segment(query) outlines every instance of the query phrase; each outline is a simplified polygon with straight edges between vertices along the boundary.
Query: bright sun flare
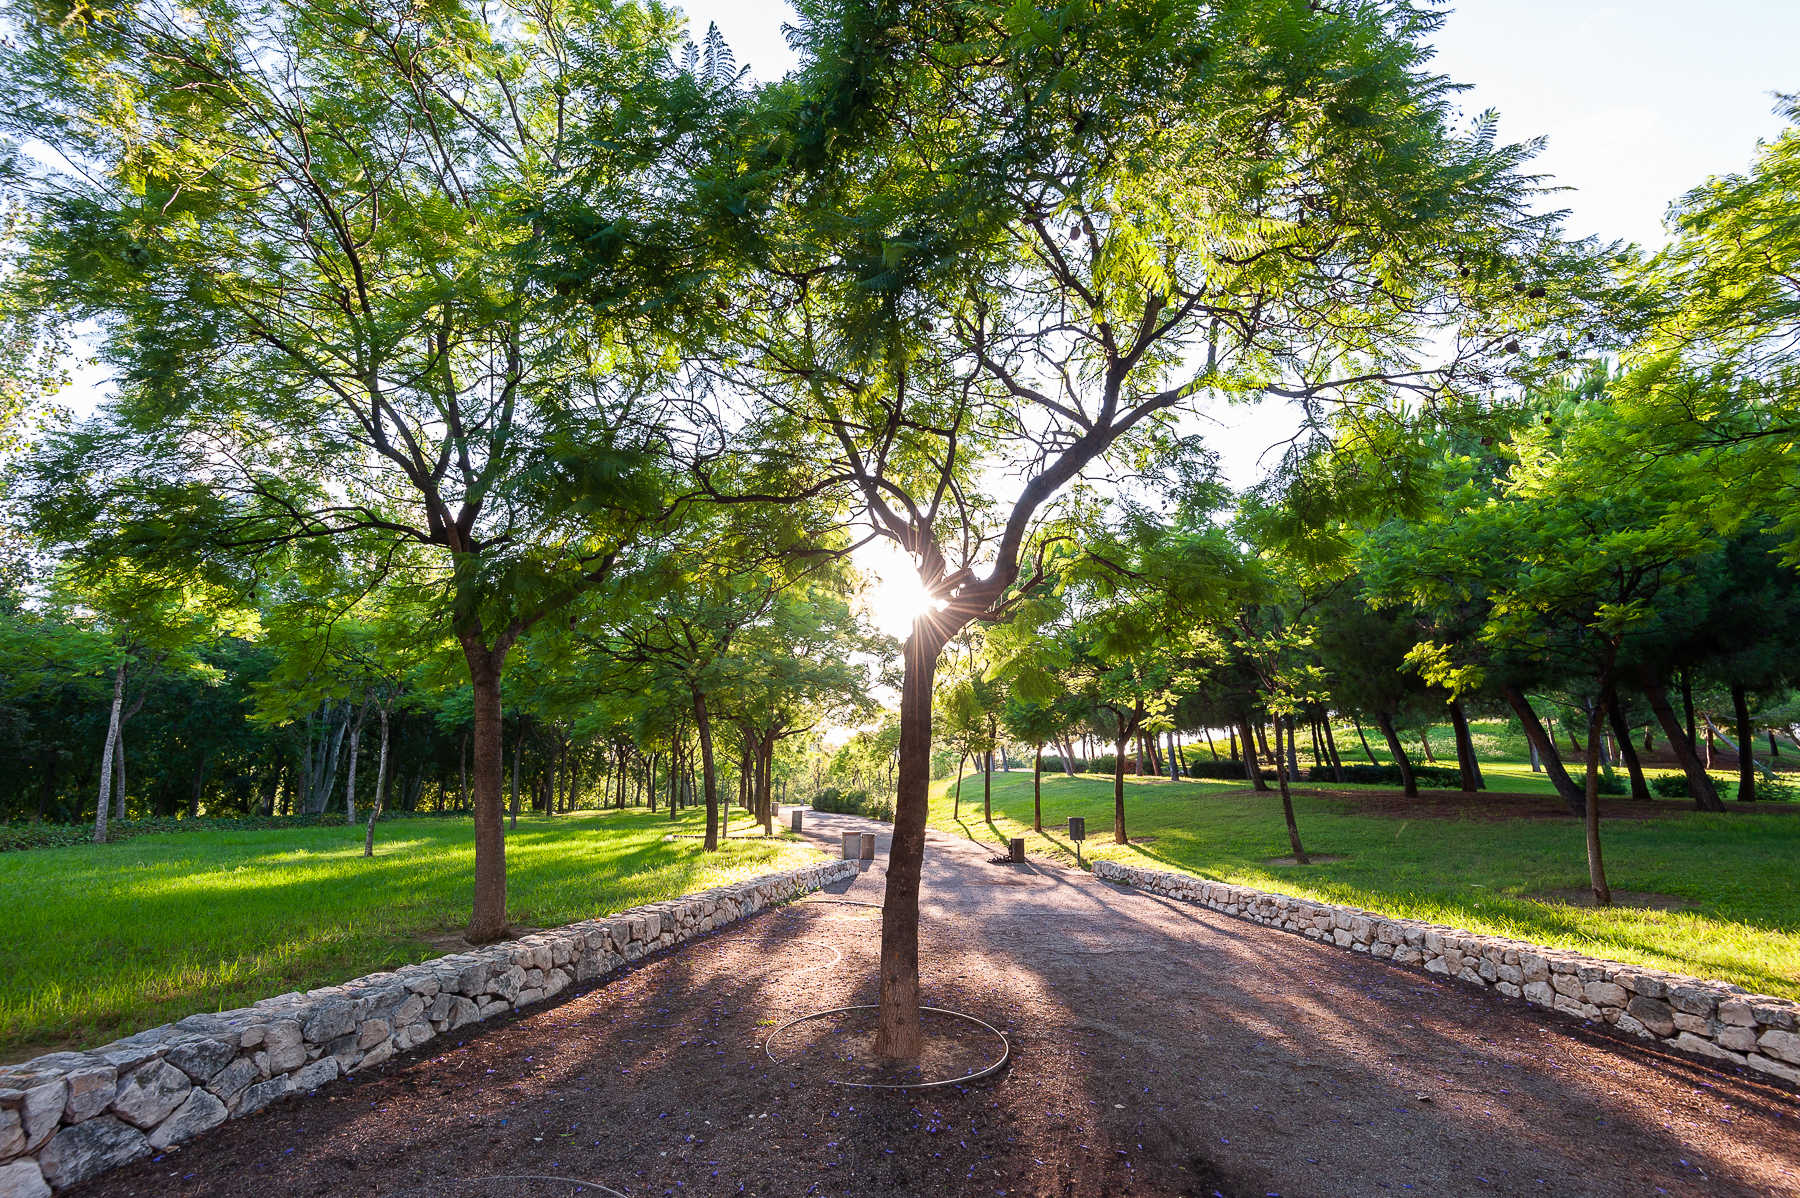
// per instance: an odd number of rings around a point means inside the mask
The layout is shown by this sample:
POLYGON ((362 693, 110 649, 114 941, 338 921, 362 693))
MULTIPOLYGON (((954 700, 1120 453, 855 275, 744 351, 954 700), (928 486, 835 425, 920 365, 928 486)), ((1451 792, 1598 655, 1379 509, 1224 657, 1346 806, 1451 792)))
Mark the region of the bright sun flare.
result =
POLYGON ((910 634, 914 619, 925 610, 941 604, 930 597, 909 557, 890 541, 883 540, 864 547, 855 553, 854 559, 865 576, 861 599, 872 622, 882 631, 902 640, 910 634))

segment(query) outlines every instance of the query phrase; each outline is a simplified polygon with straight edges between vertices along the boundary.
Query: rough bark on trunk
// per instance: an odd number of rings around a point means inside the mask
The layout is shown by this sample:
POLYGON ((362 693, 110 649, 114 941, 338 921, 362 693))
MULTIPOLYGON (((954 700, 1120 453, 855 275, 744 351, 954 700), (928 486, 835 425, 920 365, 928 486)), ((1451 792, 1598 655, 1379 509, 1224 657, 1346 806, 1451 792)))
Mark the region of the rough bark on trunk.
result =
POLYGON ((105 843, 108 835, 108 823, 111 806, 114 775, 113 760, 118 747, 126 670, 122 661, 115 669, 113 696, 101 760, 100 781, 93 841, 97 843, 105 843))
POLYGON ((1510 683, 1501 685, 1501 693, 1520 720, 1526 737, 1537 750, 1545 771, 1558 795, 1562 798, 1573 814, 1580 816, 1585 813, 1586 807, 1583 789, 1576 786, 1567 772, 1553 739, 1521 690, 1510 683))
POLYGON ((501 679, 506 649, 490 649, 473 636, 466 636, 462 643, 472 682, 474 723, 473 732, 473 799, 475 842, 475 880, 473 910, 465 937, 476 945, 501 939, 507 933, 505 842, 503 823, 503 737, 501 679))
POLYGON ((1325 744, 1335 782, 1341 785, 1346 781, 1343 764, 1336 743, 1328 714, 1323 721, 1325 744))
POLYGON ((1710 777, 1699 760, 1692 741, 1684 733, 1669 702, 1665 687, 1659 682, 1651 682, 1644 687, 1645 694, 1660 726, 1687 778, 1689 792, 1699 810, 1720 812, 1725 810, 1710 777))
POLYGON ((921 1051, 918 963, 918 902, 927 817, 930 770, 932 689, 938 658, 944 642, 927 617, 919 617, 903 649, 904 668, 901 697, 899 753, 895 813, 883 907, 877 1028, 874 1052, 884 1059, 916 1059, 921 1051))
POLYGON ((1404 749, 1391 715, 1384 711, 1377 713, 1378 726, 1384 737, 1401 775, 1404 794, 1409 797, 1418 797, 1418 786, 1411 762, 1404 749))

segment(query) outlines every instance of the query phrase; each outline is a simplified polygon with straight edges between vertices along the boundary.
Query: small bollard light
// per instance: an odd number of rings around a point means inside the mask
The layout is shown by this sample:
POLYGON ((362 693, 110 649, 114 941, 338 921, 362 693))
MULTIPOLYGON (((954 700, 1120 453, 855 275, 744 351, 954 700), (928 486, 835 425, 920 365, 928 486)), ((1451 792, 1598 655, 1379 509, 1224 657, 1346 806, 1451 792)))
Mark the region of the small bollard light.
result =
POLYGON ((1026 859, 1025 846, 1025 840, 1021 837, 1010 838, 1009 847, 1009 860, 1014 863, 1024 863, 1026 859))
POLYGON ((1068 821, 1068 834, 1076 848, 1078 863, 1082 860, 1081 845, 1086 838, 1085 817, 1070 817, 1068 821))
POLYGON ((846 860, 857 860, 860 856, 861 837, 859 832, 847 831, 842 833, 842 857, 846 860))
POLYGON ((876 849, 876 834, 872 832, 862 832, 860 836, 860 860, 870 861, 874 860, 876 849))
POLYGON ((789 814, 791 823, 790 828, 793 833, 802 833, 802 822, 803 808, 796 807, 791 810, 789 814))

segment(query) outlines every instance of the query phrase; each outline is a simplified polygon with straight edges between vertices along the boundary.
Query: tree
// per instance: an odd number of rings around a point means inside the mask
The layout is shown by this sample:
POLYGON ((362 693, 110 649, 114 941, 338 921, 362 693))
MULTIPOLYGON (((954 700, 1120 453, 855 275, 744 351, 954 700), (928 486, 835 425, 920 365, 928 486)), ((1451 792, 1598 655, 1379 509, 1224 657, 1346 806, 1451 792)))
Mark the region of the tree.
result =
POLYGON ((730 431, 733 444, 776 446, 757 487, 722 498, 787 500, 837 493, 869 535, 889 538, 912 557, 937 608, 918 619, 905 647, 897 815, 884 910, 877 1053, 907 1059, 919 1052, 917 896, 929 775, 932 678, 944 645, 971 622, 1004 620, 1041 571, 1070 484, 1112 452, 1171 453, 1164 415, 1206 391, 1291 396, 1309 409, 1395 387, 1426 402, 1492 384, 1496 362, 1565 272, 1549 261, 1552 220, 1526 214, 1521 149, 1496 145, 1487 124, 1466 135, 1452 129, 1451 85, 1421 68, 1436 17, 1404 4, 1337 9, 1161 0, 1144 6, 1071 6, 1020 18, 978 4, 937 4, 926 21, 850 4, 806 3, 794 37, 808 63, 779 101, 781 132, 732 148, 731 178, 743 181, 722 221, 752 257, 732 331, 739 349, 719 376, 758 401, 730 431), (1449 353, 1426 361, 1425 329, 1457 327, 1449 353), (982 477, 1014 477, 1005 504, 980 495, 982 477))
MULTIPOLYGON (((667 68, 677 26, 670 12, 572 1, 399 10, 359 0, 321 20, 310 9, 219 3, 198 20, 187 8, 158 1, 110 10, 23 10, 5 72, 7 134, 42 141, 71 169, 36 167, 21 185, 33 212, 22 286, 72 319, 96 321, 119 392, 100 422, 60 438, 38 466, 43 527, 90 553, 201 559, 252 575, 270 551, 346 540, 437 602, 472 683, 477 868, 470 940, 490 941, 506 931, 500 682, 508 651, 527 630, 610 576, 641 521, 661 510, 655 464, 670 442, 645 386, 660 348, 656 330, 622 307, 573 308, 532 272, 532 242, 563 187, 619 228, 658 219, 655 184, 709 92, 667 68)), ((616 293, 670 297, 675 266, 614 253, 604 274, 616 293)))

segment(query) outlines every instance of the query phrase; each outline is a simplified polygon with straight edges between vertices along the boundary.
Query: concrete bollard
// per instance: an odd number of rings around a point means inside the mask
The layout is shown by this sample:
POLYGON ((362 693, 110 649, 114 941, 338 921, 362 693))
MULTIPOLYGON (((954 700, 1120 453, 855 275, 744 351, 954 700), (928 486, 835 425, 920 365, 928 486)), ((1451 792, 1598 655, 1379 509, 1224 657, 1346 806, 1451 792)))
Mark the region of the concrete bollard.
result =
POLYGON ((1024 863, 1026 859, 1025 850, 1025 841, 1021 836, 1010 839, 1009 850, 1009 861, 1016 863, 1024 863))
POLYGON ((790 830, 797 834, 802 832, 802 822, 803 808, 795 808, 789 813, 790 819, 790 830))
POLYGON ((871 832, 862 832, 860 836, 860 859, 865 860, 873 860, 876 852, 876 834, 871 832))
POLYGON ((842 837, 842 857, 846 860, 854 860, 859 857, 861 840, 860 833, 854 832, 843 832, 842 837))

